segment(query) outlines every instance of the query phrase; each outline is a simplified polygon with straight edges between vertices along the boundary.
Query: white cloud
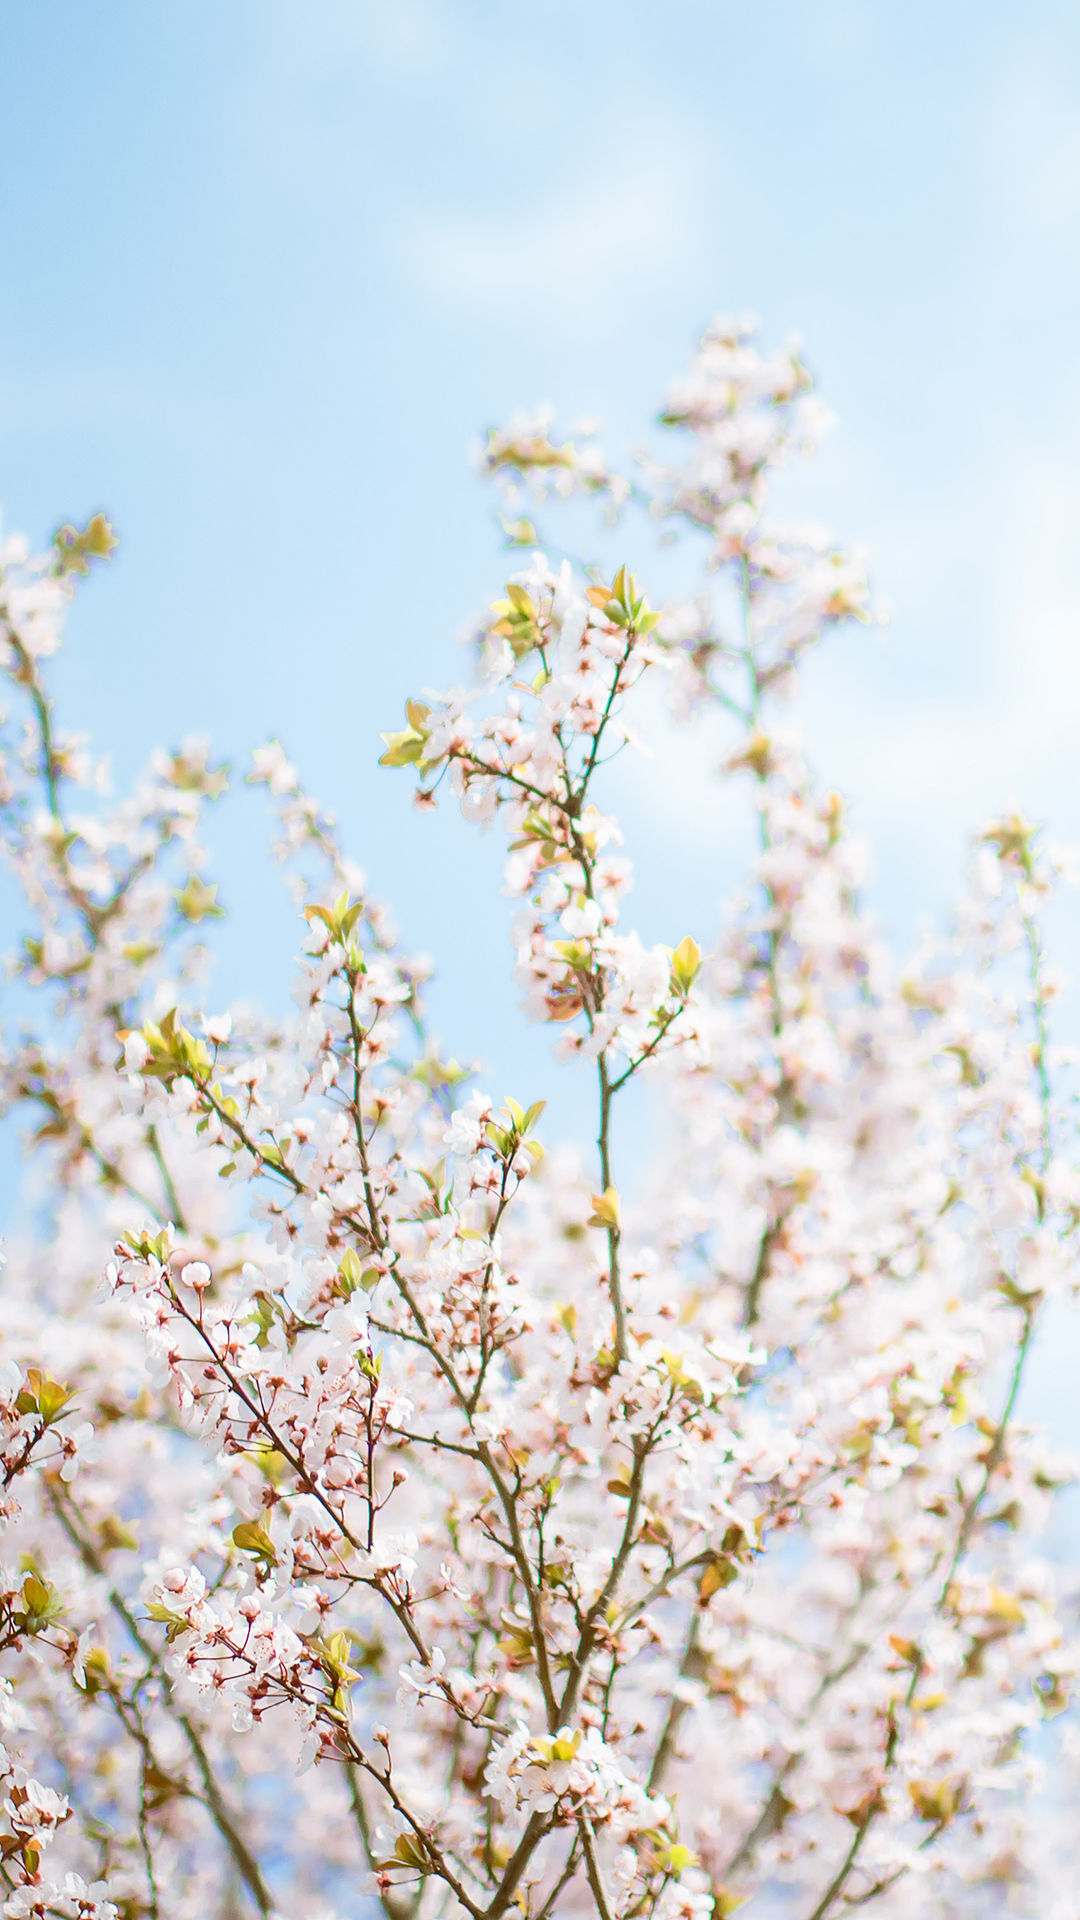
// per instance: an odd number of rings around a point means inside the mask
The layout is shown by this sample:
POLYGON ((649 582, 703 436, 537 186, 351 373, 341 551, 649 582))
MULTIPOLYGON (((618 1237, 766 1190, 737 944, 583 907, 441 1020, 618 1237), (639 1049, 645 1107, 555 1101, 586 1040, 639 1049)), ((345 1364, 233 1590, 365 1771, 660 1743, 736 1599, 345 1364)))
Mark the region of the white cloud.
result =
POLYGON ((437 0, 393 0, 389 6, 378 0, 320 0, 319 6, 297 7, 286 0, 272 0, 262 18, 266 50, 278 75, 307 82, 359 68, 384 80, 412 79, 436 71, 451 42, 451 22, 446 7, 437 0))
POLYGON ((1037 62, 1028 62, 1018 71, 1007 76, 999 94, 991 101, 989 117, 990 146, 1002 180, 1004 205, 1023 228, 1064 229, 1062 236, 1074 252, 1072 227, 1080 205, 1080 121, 1074 92, 1063 91, 1059 77, 1037 62))
POLYGON ((621 312, 647 298, 655 275, 669 274, 687 259, 698 223, 693 160, 688 149, 668 149, 657 160, 615 158, 593 174, 537 204, 493 219, 452 217, 415 223, 404 244, 413 272, 437 298, 460 309, 494 314, 501 322, 530 323, 544 332, 570 333, 577 339, 611 325, 621 312))

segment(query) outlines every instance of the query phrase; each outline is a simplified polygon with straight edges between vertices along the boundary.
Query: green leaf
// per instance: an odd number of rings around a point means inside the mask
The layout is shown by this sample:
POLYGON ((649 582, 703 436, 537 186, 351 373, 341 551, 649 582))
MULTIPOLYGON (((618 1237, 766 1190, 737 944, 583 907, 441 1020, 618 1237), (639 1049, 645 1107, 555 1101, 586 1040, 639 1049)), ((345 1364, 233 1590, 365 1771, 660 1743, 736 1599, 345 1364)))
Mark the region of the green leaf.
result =
POLYGON ((515 521, 509 521, 500 514, 499 518, 501 527, 508 540, 515 546, 537 546, 538 536, 534 523, 524 516, 515 521))
POLYGON ((702 955, 700 947, 690 936, 686 936, 673 951, 671 965, 671 980, 673 990, 683 996, 688 993, 702 965, 702 955))
POLYGON ((613 1187, 608 1187, 603 1194, 592 1196, 593 1213, 589 1220, 589 1225, 617 1231, 620 1225, 619 1195, 613 1187))
POLYGON ((167 1626, 169 1641, 174 1640, 178 1635, 189 1630, 189 1623, 185 1617, 176 1613, 159 1602, 148 1602, 146 1608, 146 1618, 167 1626))
POLYGON ((411 1834, 403 1834, 398 1836, 395 1842, 394 1853, 397 1862, 409 1866, 423 1875, 429 1874, 432 1869, 426 1851, 418 1837, 411 1834))
POLYGON ((196 924, 208 917, 222 917, 224 910, 215 903, 218 889, 216 885, 207 886, 199 877, 194 875, 189 878, 185 889, 173 891, 173 896, 181 913, 186 920, 196 924))
POLYGON ((471 1077, 471 1070, 462 1067, 456 1059, 452 1058, 446 1062, 442 1062, 437 1057, 429 1056, 419 1062, 412 1070, 412 1076, 433 1091, 439 1088, 452 1088, 462 1081, 471 1077))
POLYGON ((699 1857, 685 1844, 676 1842, 661 1851, 660 1864, 668 1871, 678 1874, 687 1868, 697 1865, 699 1857))
POLYGON ((30 1572, 24 1580, 21 1593, 22 1605, 14 1614, 15 1623, 19 1631, 34 1635, 45 1629, 63 1614, 64 1606, 58 1593, 54 1587, 35 1572, 30 1572))
POLYGON ((710 1559, 703 1572, 699 1584, 699 1597, 703 1602, 707 1601, 717 1592, 727 1588, 738 1576, 738 1567, 734 1562, 720 1557, 710 1559))
POLYGON ((320 920, 331 934, 336 931, 334 917, 330 910, 319 904, 308 904, 303 909, 303 915, 310 923, 316 919, 320 920))
POLYGON ((88 574, 92 559, 108 559, 119 543, 109 522, 103 514, 97 513, 81 530, 70 524, 63 525, 54 536, 54 546, 56 550, 56 571, 62 575, 71 573, 88 574))
POLYGON ((37 1412, 46 1425, 51 1425, 59 1416, 73 1396, 74 1390, 57 1382, 37 1368, 29 1368, 26 1374, 26 1382, 17 1399, 17 1410, 24 1414, 37 1412))
POLYGON ((275 1317, 275 1303, 264 1293, 259 1293, 254 1296, 254 1313, 248 1317, 248 1323, 253 1319, 258 1328, 255 1343, 260 1350, 265 1349, 269 1342, 269 1337, 275 1317))
POLYGON ((232 1541, 241 1551, 250 1552, 258 1559, 270 1565, 278 1565, 278 1555, 264 1523, 257 1521, 240 1522, 232 1531, 232 1541))
POLYGON ((89 1698, 93 1698, 110 1683, 111 1675, 109 1656, 106 1648, 98 1646, 91 1649, 83 1661, 84 1681, 81 1689, 89 1698))
POLYGON ((380 757, 379 764, 387 767, 396 768, 419 762, 422 758, 425 738, 408 729, 397 733, 383 733, 381 736, 387 744, 388 751, 380 757))
MULTIPOLYGON (((379 759, 382 766, 397 767, 422 762, 430 729, 427 725, 431 710, 421 703, 410 700, 406 702, 407 728, 399 732, 381 734, 389 750, 379 759)), ((339 916, 344 913, 348 904, 348 897, 346 893, 335 910, 339 916)))
POLYGON ((350 1294, 360 1285, 363 1271, 359 1256, 354 1248, 347 1248, 339 1263, 338 1273, 341 1291, 350 1294))
POLYGON ((553 942, 554 949, 565 962, 577 972, 591 972, 592 956, 590 948, 582 942, 571 940, 553 942))
POLYGON ((117 1515, 109 1514, 101 1523, 99 1530, 99 1540, 103 1551, 112 1551, 120 1549, 131 1551, 138 1551, 139 1543, 138 1536, 132 1528, 117 1515))

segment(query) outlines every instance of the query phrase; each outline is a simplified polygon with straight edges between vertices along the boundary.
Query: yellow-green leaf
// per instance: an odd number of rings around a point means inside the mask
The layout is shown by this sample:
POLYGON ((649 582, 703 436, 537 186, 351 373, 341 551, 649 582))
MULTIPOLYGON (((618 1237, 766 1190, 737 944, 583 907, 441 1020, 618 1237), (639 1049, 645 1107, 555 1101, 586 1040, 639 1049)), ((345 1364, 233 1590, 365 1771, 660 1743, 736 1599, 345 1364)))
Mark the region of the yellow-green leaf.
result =
POLYGON ((277 1565, 278 1556, 269 1533, 263 1523, 256 1521, 240 1522, 233 1530, 232 1537, 233 1542, 240 1550, 252 1553, 255 1557, 272 1565, 277 1565))
POLYGON ((610 1230, 618 1230, 620 1225, 620 1214, 619 1197, 616 1189, 608 1187, 603 1194, 592 1196, 593 1212, 588 1224, 610 1230))
POLYGON ((183 890, 174 890, 173 896, 184 919, 196 925, 206 917, 223 917, 223 909, 215 903, 218 890, 216 885, 206 885, 198 876, 192 875, 183 890))
POLYGON ((108 1514, 101 1523, 99 1530, 99 1539, 102 1549, 106 1551, 124 1550, 137 1551, 139 1544, 138 1536, 130 1526, 115 1514, 108 1514))
POLYGON ((107 518, 99 512, 81 530, 70 524, 63 525, 53 538, 57 556, 57 571, 63 574, 72 573, 85 574, 89 572, 90 562, 95 559, 107 559, 119 543, 107 518))
POLYGON ((730 1585, 737 1578, 738 1568, 732 1561, 721 1557, 715 1557, 706 1565, 699 1582, 699 1597, 703 1602, 709 1600, 714 1594, 730 1585))
POLYGON ((387 745, 387 752, 380 756, 379 765, 395 768, 417 763, 421 760, 426 737, 415 733, 411 728, 394 733, 383 733, 381 736, 387 745))
POLYGON ((671 963, 671 975, 673 990, 684 996, 693 984, 701 967, 702 957, 700 946, 691 936, 686 936, 673 951, 671 963))

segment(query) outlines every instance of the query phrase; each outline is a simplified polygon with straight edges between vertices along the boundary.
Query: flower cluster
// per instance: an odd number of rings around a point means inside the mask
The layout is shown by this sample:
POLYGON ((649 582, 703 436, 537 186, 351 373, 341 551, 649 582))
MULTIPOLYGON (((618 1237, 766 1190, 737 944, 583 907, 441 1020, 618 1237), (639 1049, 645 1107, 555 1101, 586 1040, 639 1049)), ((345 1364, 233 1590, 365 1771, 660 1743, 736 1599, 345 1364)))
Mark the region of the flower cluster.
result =
POLYGON ((552 1817, 556 1824, 567 1824, 585 1818, 591 1827, 610 1826, 622 1839, 651 1826, 668 1811, 665 1805, 658 1806, 622 1771, 616 1754, 605 1745, 595 1725, 584 1732, 563 1727, 551 1736, 533 1736, 524 1724, 495 1751, 485 1773, 485 1783, 501 1806, 552 1817))
POLYGON ((550 1140, 541 1100, 491 1096, 428 1032, 425 977, 276 741, 254 757, 301 915, 289 1021, 205 1004, 203 931, 220 911, 198 835, 228 779, 201 739, 154 755, 132 794, 116 803, 82 742, 56 731, 45 671, 75 585, 114 544, 106 521, 62 529, 43 558, 8 540, 0 555, 0 656, 27 723, 0 739, 0 840, 26 906, 0 1063, 0 1101, 20 1116, 49 1198, 49 1235, 10 1249, 0 1358, 0 1724, 4 1738, 3 1913, 186 1920, 231 1912, 424 1920, 461 1910, 475 1919, 721 1920, 737 1908, 823 1920, 866 1905, 888 1920, 1021 1913, 1076 1920, 1075 1841, 1044 1770, 1071 1784, 1080 1758, 1071 1702, 1080 1667, 1075 1575, 1039 1540, 1071 1469, 1017 1413, 1027 1362, 1049 1307, 1075 1289, 1080 1162, 1041 926, 1069 863, 1016 811, 986 824, 953 927, 898 966, 861 905, 864 858, 837 794, 815 783, 781 702, 807 651, 840 625, 875 618, 860 556, 768 516, 772 475, 811 449, 826 422, 798 353, 761 351, 743 322, 710 327, 660 417, 677 453, 647 452, 622 476, 586 429, 559 437, 545 415, 492 431, 479 464, 501 491, 514 571, 477 629, 477 685, 411 699, 381 758, 414 779, 421 809, 453 794, 467 822, 502 831, 523 1008, 596 1082, 595 1161, 550 1140), (729 729, 721 776, 744 796, 758 839, 744 891, 720 921, 648 946, 625 918, 633 867, 603 792, 604 767, 648 723, 647 685, 729 729), (568 499, 602 504, 601 543, 659 526, 699 546, 702 576, 656 606, 621 555, 571 564, 534 523, 568 499), (632 1176, 615 1154, 618 1099, 637 1080, 651 1084, 653 1138, 632 1176))

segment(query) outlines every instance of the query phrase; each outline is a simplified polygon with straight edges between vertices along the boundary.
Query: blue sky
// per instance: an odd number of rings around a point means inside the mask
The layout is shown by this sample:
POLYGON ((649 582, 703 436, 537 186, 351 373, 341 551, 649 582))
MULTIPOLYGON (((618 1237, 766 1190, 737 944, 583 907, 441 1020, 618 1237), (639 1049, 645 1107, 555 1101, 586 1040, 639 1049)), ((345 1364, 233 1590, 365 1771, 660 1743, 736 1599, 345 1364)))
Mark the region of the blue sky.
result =
MULTIPOLYGON (((436 1020, 450 1049, 489 1061, 492 1090, 555 1094, 558 1119, 584 1129, 583 1093, 555 1081, 544 1036, 519 1029, 496 848, 449 816, 413 816, 404 779, 377 770, 378 729, 395 724, 406 693, 462 677, 456 631, 502 582, 498 535, 465 456, 476 430, 522 402, 600 414, 615 449, 637 441, 699 326, 716 308, 757 311, 768 338, 798 330, 840 424, 819 461, 791 482, 790 503, 871 547, 876 584, 895 612, 886 637, 843 639, 813 667, 805 705, 817 764, 850 794, 876 849, 875 903, 899 940, 948 907, 971 824, 1014 793, 1061 838, 1080 840, 1077 745, 1080 704, 1080 375, 1080 17, 1074 5, 932 0, 533 0, 190 0, 182 7, 1 0, 3 277, 0 286, 0 496, 7 522, 44 539, 58 522, 106 506, 124 538, 118 561, 85 595, 57 678, 67 721, 90 729, 125 778, 155 741, 204 728, 235 761, 278 732, 416 945, 439 956, 436 1020)), ((737 832, 678 742, 661 732, 657 756, 618 789, 639 870, 638 919, 649 939, 708 933, 731 877, 737 832)), ((290 905, 269 887, 260 804, 246 795, 219 821, 215 873, 234 912, 214 990, 279 1003, 296 932, 290 905)), ((1066 970, 1080 929, 1074 909, 1059 916, 1066 970)))

